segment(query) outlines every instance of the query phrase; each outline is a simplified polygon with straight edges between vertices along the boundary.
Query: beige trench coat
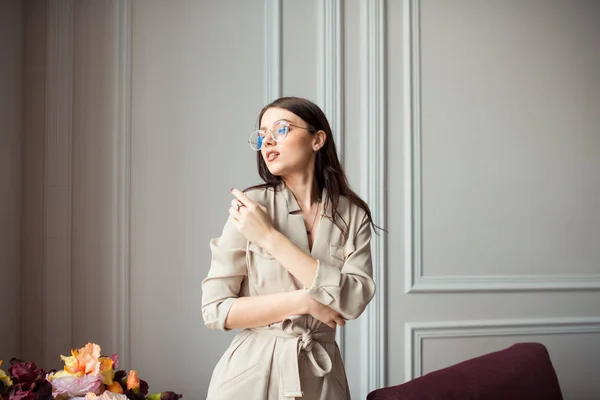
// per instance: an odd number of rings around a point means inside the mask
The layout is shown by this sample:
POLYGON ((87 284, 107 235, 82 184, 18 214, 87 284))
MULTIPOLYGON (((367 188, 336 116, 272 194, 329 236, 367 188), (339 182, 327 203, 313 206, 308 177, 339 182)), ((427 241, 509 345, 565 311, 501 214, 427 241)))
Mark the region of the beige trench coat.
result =
MULTIPOLYGON (((370 247, 371 229, 365 212, 344 197, 340 198, 338 210, 348 224, 349 234, 346 241, 340 229, 331 221, 331 206, 326 210, 316 230, 311 252, 302 215, 293 213, 301 210, 292 192, 282 183, 277 189, 258 189, 245 193, 250 199, 265 206, 272 218, 274 226, 298 247, 319 261, 313 284, 307 289, 275 259, 263 249, 246 239, 228 219, 221 236, 210 241, 212 256, 210 271, 202 283, 202 314, 207 328, 225 330, 224 324, 231 307, 238 297, 249 296, 304 289, 317 301, 331 307, 347 319, 355 319, 361 314, 375 293, 370 247)), ((350 398, 345 371, 335 339, 335 330, 308 315, 297 315, 258 329, 243 329, 235 337, 214 369, 208 391, 208 400, 246 399, 251 400, 287 400, 295 398, 306 400, 344 400, 350 398)))

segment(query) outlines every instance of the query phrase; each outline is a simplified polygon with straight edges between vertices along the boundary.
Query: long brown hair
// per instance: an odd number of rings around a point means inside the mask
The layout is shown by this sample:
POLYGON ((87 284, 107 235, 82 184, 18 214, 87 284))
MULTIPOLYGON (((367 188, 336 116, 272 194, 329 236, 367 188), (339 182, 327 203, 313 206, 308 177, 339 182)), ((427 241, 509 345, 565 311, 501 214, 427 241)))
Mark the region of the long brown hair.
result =
MULTIPOLYGON (((323 188, 327 189, 327 197, 325 201, 325 209, 331 201, 333 213, 332 220, 341 230, 346 238, 348 234, 348 224, 337 210, 340 196, 344 196, 352 203, 364 210, 374 231, 381 228, 374 224, 369 206, 350 187, 342 166, 338 158, 331 127, 323 111, 315 104, 307 99, 296 97, 282 97, 265 106, 261 111, 258 118, 259 125, 265 112, 271 108, 279 108, 288 110, 302 119, 308 124, 310 134, 314 134, 321 130, 325 132, 326 136, 325 144, 317 151, 315 167, 315 175, 319 193, 322 193, 323 188)), ((262 188, 270 188, 274 190, 282 181, 282 177, 271 174, 260 152, 257 152, 257 164, 259 176, 266 183, 248 187, 245 191, 262 188)))

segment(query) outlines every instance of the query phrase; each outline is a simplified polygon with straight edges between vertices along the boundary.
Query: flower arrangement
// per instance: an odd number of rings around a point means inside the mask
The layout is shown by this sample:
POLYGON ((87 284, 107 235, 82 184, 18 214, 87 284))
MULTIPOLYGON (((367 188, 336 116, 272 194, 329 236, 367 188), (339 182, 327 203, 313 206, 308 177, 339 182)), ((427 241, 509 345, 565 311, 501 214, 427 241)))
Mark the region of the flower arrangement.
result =
POLYGON ((71 350, 71 356, 60 356, 65 364, 63 370, 46 372, 38 368, 35 363, 22 361, 14 358, 10 360, 11 365, 7 373, 0 369, 0 400, 178 400, 183 396, 170 391, 166 392, 150 394, 147 382, 139 378, 136 370, 118 370, 118 355, 114 354, 110 357, 101 355, 101 348, 97 344, 90 343, 79 349, 71 350))

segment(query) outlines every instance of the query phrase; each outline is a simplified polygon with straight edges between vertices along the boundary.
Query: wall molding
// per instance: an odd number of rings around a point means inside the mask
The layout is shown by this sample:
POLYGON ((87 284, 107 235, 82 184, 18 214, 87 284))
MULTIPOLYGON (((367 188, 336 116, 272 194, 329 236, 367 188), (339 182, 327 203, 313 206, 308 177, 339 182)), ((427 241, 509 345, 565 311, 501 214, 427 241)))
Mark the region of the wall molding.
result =
POLYGON ((582 317, 580 318, 561 318, 527 319, 465 321, 435 322, 414 322, 405 324, 405 352, 406 356, 405 373, 405 382, 423 375, 423 343, 425 339, 490 337, 503 336, 572 334, 583 333, 600 333, 600 317, 582 317))
POLYGON ((131 175, 131 156, 132 82, 131 78, 132 60, 132 0, 119 0, 114 6, 114 16, 117 42, 115 48, 114 66, 115 70, 115 86, 113 90, 115 97, 113 114, 115 118, 113 128, 116 136, 114 153, 117 157, 118 163, 114 180, 117 186, 117 221, 114 248, 117 249, 115 262, 116 270, 115 276, 116 280, 117 296, 115 303, 115 336, 113 341, 116 345, 120 364, 125 369, 130 368, 131 362, 131 299, 130 286, 131 278, 130 245, 131 175))
MULTIPOLYGON (((366 202, 370 205, 374 221, 383 225, 386 217, 385 208, 385 170, 386 162, 385 139, 386 126, 385 93, 385 36, 386 28, 385 10, 386 4, 385 0, 362 0, 361 5, 361 18, 362 78, 361 91, 363 116, 362 117, 363 158, 365 165, 361 179, 361 186, 366 202)), ((385 287, 386 243, 384 234, 379 235, 373 234, 371 243, 373 263, 373 275, 377 285, 377 292, 361 318, 361 352, 362 368, 361 397, 366 398, 367 394, 374 389, 386 386, 386 361, 385 334, 387 329, 385 321, 385 287)))
POLYGON ((44 294, 43 347, 42 362, 49 369, 57 367, 60 362, 56 357, 71 348, 72 330, 72 259, 71 255, 72 239, 72 146, 73 108, 73 54, 74 0, 46 0, 46 61, 45 110, 44 211, 44 294))
POLYGON ((421 136, 420 85, 420 41, 419 2, 412 0, 403 0, 403 51, 404 73, 403 77, 404 97, 404 115, 405 183, 405 211, 404 215, 405 223, 404 247, 405 261, 405 293, 414 291, 418 280, 422 278, 421 211, 421 157, 420 140, 421 136))
MULTIPOLYGON (((342 49, 342 0, 324 0, 319 3, 319 72, 318 79, 319 103, 330 123, 339 158, 343 163, 343 138, 342 134, 343 124, 343 89, 342 78, 343 72, 342 49)), ((345 327, 338 327, 336 331, 336 340, 343 360, 345 360, 345 327)))
POLYGON ((422 227, 422 187, 421 110, 420 7, 420 0, 404 0, 403 6, 404 44, 404 66, 405 180, 405 232, 404 239, 405 261, 405 293, 428 292, 512 291, 523 290, 600 290, 600 274, 584 275, 470 275, 444 276, 425 276, 423 268, 422 227))
POLYGON ((343 106, 343 33, 342 0, 324 0, 320 3, 319 18, 320 23, 319 34, 319 75, 318 79, 319 101, 324 112, 330 122, 340 161, 343 159, 343 106))
POLYGON ((515 291, 584 290, 600 290, 600 275, 491 275, 487 276, 479 275, 445 276, 423 276, 422 269, 416 269, 412 274, 414 280, 412 286, 407 288, 406 292, 467 292, 500 291, 515 291))
POLYGON ((265 21, 264 25, 265 29, 264 36, 265 60, 264 68, 264 93, 265 99, 264 104, 268 104, 282 96, 282 50, 281 46, 282 38, 282 5, 281 0, 265 0, 265 21))

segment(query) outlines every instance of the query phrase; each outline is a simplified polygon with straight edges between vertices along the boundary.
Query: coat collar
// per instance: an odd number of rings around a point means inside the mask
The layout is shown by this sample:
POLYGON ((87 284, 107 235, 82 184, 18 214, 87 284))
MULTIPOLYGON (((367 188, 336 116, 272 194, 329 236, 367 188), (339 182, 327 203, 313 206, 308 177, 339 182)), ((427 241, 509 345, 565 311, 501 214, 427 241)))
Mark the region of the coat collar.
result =
MULTIPOLYGON (((301 213, 295 213, 298 211, 302 211, 292 191, 282 182, 281 182, 277 188, 285 200, 289 217, 285 223, 288 228, 287 232, 288 238, 306 253, 311 255, 320 254, 328 254, 330 241, 333 233, 334 225, 332 215, 332 207, 330 201, 324 212, 324 217, 320 218, 320 222, 316 228, 312 250, 310 250, 303 218, 301 213)), ((322 204, 327 200, 327 190, 323 189, 321 200, 322 204)))
MULTIPOLYGON (((302 210, 298 203, 293 193, 287 186, 283 181, 278 185, 278 190, 282 193, 287 205, 288 213, 294 213, 302 210)), ((328 189, 324 188, 322 193, 321 200, 321 204, 325 203, 327 196, 327 190, 328 189)), ((329 202, 328 206, 324 213, 327 217, 332 215, 331 208, 331 203, 329 202)))
POLYGON ((301 209, 294 195, 283 181, 278 185, 278 190, 282 193, 287 205, 288 213, 294 213, 300 211, 301 209))

